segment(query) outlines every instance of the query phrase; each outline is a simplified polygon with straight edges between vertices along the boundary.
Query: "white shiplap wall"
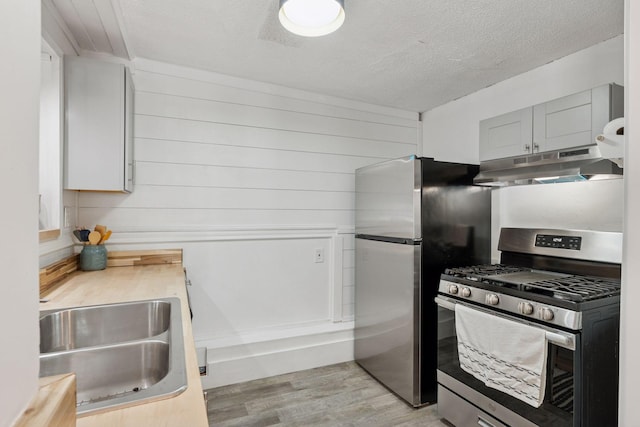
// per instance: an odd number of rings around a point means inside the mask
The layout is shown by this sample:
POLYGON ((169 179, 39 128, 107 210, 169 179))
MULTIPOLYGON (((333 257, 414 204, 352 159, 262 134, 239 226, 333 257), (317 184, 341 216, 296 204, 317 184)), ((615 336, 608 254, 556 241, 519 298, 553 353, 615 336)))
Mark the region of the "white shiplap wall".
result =
POLYGON ((136 150, 136 191, 131 195, 84 194, 81 198, 83 218, 100 218, 113 226, 178 227, 186 225, 218 226, 293 225, 329 224, 347 228, 353 226, 353 172, 357 167, 416 152, 417 115, 410 113, 385 114, 273 94, 157 72, 158 65, 141 60, 135 73, 136 95, 135 136, 136 150))
MULTIPOLYGON (((183 247, 186 267, 193 282, 194 326, 195 339, 210 349, 210 360, 218 360, 225 350, 242 343, 267 340, 280 341, 291 336, 318 335, 318 324, 330 332, 333 324, 353 320, 354 252, 354 170, 361 166, 416 153, 418 142, 418 114, 328 97, 147 60, 134 62, 136 188, 132 194, 81 193, 79 200, 80 223, 90 226, 98 222, 112 228, 111 250, 159 247, 183 247), (317 248, 323 251, 324 263, 314 262, 317 248)), ((256 369, 249 376, 245 365, 243 375, 210 382, 209 386, 276 373, 278 369, 256 369)), ((241 359, 237 351, 228 358, 241 359)), ((272 352, 287 353, 280 346, 272 352)))

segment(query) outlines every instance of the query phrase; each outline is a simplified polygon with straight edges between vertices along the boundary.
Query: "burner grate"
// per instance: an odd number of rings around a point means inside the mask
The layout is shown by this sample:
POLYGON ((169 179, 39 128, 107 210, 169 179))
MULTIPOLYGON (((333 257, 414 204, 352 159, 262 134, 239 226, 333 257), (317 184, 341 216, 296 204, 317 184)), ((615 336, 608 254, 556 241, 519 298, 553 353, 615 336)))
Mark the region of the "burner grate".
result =
POLYGON ((471 280, 480 277, 512 273, 522 271, 526 271, 527 269, 520 267, 512 266, 501 264, 492 264, 488 265, 477 265, 465 267, 449 268, 443 273, 455 277, 463 277, 471 280))
POLYGON ((596 299, 612 295, 616 295, 620 294, 620 284, 616 281, 600 278, 584 276, 572 276, 556 280, 547 280, 525 284, 524 291, 533 291, 537 289, 552 291, 555 298, 565 299, 579 302, 596 299))
POLYGON ((520 284, 506 279, 501 280, 499 276, 514 273, 529 272, 534 270, 529 268, 500 264, 490 264, 486 265, 476 265, 465 267, 447 268, 443 274, 451 276, 502 288, 509 288, 522 292, 524 297, 528 293, 538 294, 557 299, 574 302, 582 302, 620 294, 620 283, 616 280, 590 276, 568 275, 561 275, 561 277, 532 281, 520 284))

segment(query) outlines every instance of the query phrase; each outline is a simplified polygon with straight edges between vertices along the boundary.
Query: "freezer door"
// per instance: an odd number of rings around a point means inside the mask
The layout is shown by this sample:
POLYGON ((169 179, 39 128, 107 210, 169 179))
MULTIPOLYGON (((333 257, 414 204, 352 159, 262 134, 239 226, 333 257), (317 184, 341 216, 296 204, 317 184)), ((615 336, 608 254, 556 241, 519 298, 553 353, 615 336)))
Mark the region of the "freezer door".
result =
POLYGON ((409 239, 421 239, 421 221, 420 217, 421 197, 421 161, 413 155, 409 157, 393 160, 357 169, 355 178, 356 202, 355 222, 356 234, 409 239))
POLYGON ((400 244, 356 238, 356 268, 354 352, 356 361, 373 376, 401 397, 414 406, 420 405, 420 306, 420 265, 421 245, 400 244))

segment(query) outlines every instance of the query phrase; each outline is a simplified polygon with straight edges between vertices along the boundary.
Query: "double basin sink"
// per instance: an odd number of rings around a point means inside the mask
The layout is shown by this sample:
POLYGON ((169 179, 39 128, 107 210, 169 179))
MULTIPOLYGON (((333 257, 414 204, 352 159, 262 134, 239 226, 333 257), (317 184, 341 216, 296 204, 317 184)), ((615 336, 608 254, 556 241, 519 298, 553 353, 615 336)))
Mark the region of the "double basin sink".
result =
POLYGON ((55 375, 72 372, 76 374, 77 398, 77 415, 83 415, 139 404, 149 400, 171 397, 185 391, 187 383, 180 303, 177 297, 150 300, 40 311, 40 377, 55 375))

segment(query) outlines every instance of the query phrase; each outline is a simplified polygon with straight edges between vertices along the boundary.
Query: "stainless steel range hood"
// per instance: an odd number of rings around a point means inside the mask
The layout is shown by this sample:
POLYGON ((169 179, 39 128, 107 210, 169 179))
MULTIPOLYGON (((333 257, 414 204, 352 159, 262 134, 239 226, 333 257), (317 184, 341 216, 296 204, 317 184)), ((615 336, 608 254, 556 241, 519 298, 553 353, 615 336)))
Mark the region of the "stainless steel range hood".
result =
POLYGON ((528 184, 567 182, 603 179, 621 178, 624 170, 614 161, 603 157, 600 148, 597 144, 593 145, 506 158, 486 161, 480 163, 480 172, 474 179, 474 184, 489 186, 504 186, 528 184))

